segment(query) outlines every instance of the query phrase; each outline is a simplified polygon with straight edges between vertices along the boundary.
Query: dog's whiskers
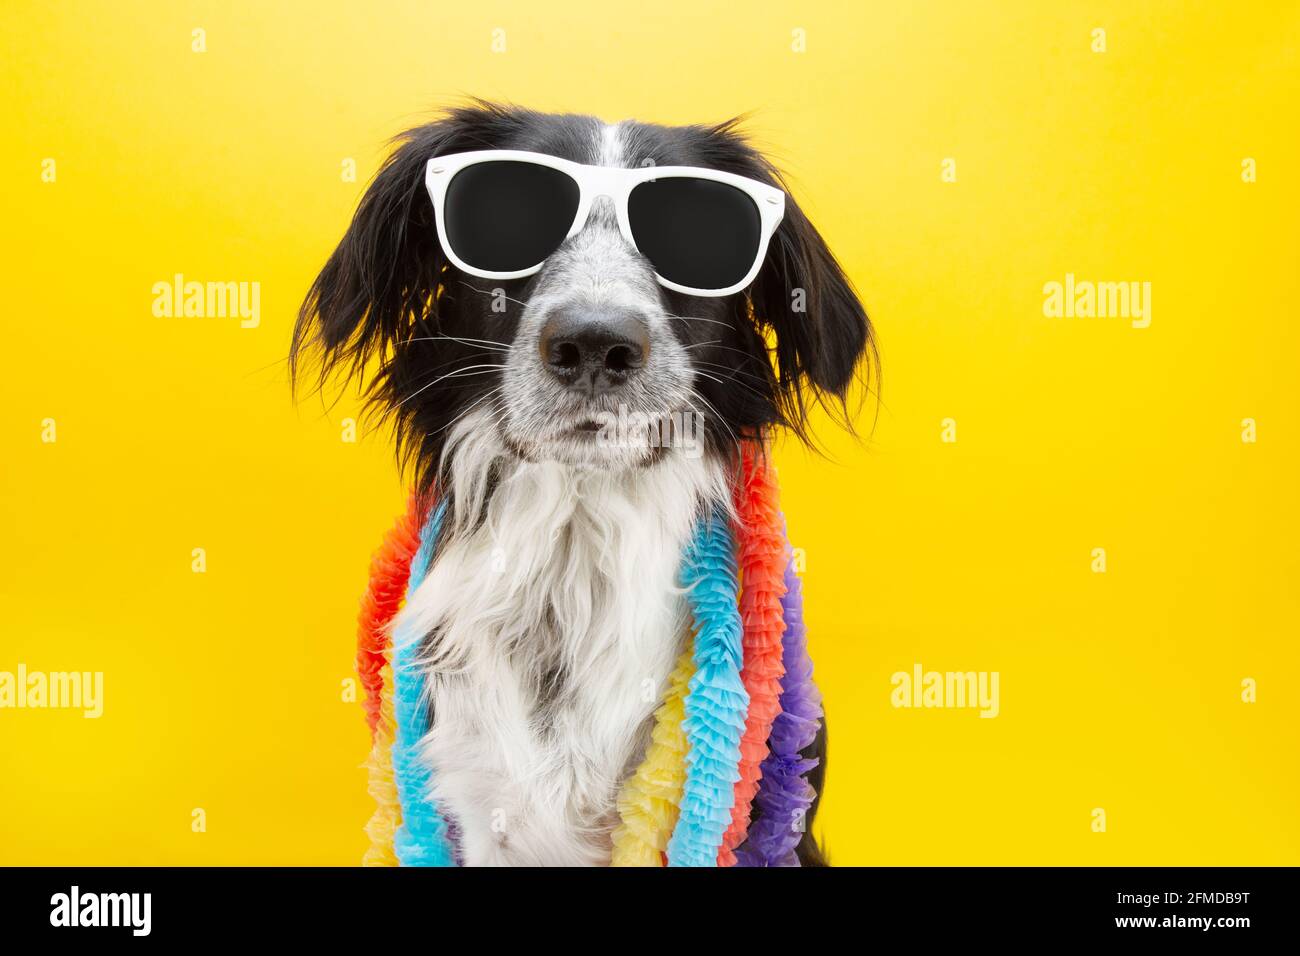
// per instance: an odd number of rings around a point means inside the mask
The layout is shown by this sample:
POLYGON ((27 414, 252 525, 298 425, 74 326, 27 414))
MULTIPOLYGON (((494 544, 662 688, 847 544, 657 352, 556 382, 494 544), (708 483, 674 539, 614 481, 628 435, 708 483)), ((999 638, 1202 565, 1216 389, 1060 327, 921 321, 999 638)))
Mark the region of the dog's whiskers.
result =
MULTIPOLYGON (((491 389, 461 412, 453 419, 441 427, 428 434, 432 435, 439 434, 463 421, 476 410, 494 399, 504 391, 504 385, 498 385, 491 389)), ((501 409, 502 417, 504 416, 504 409, 501 409)), ((493 424, 499 424, 499 420, 493 424)))
POLYGON ((468 377, 472 375, 488 374, 488 370, 498 370, 506 367, 501 364, 488 363, 470 366, 445 374, 424 385, 397 403, 397 407, 403 405, 437 383, 449 378, 468 377), (480 369, 485 371, 474 371, 480 369))
POLYGON ((458 280, 460 284, 482 295, 494 297, 499 297, 527 308, 528 303, 505 295, 503 291, 499 289, 491 290, 485 290, 479 289, 464 280, 458 280))
POLYGON ((488 351, 509 351, 510 345, 501 341, 442 335, 422 336, 403 340, 400 344, 408 344, 418 342, 446 340, 464 344, 486 345, 495 346, 488 351))
MULTIPOLYGON (((696 364, 713 368, 725 373, 729 373, 741 375, 760 383, 766 384, 768 380, 756 374, 732 366, 728 366, 717 363, 708 362, 696 360, 696 364)), ((723 375, 726 379, 744 387, 743 383, 737 382, 728 375, 723 375)), ((757 393, 762 397, 761 393, 757 393)))
POLYGON ((691 386, 689 390, 691 396, 705 405, 713 414, 715 418, 726 430, 730 436, 732 441, 738 444, 739 440, 734 431, 713 404, 701 395, 698 390, 691 386))
POLYGON ((759 361, 752 352, 742 349, 720 344, 722 340, 710 340, 712 341, 683 346, 685 349, 689 349, 706 346, 712 346, 722 350, 734 352, 743 356, 751 362, 755 362, 759 361))
POLYGON ((668 313, 664 313, 665 317, 672 319, 676 319, 686 321, 696 321, 707 322, 720 325, 727 328, 731 328, 731 324, 724 321, 697 316, 681 316, 668 313))

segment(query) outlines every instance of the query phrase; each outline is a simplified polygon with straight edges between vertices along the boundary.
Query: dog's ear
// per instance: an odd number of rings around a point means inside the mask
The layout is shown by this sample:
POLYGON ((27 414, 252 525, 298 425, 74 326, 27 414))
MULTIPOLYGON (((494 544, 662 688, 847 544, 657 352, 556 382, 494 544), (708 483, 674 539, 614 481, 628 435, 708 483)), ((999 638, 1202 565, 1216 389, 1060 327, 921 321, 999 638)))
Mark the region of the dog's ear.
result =
POLYGON ((842 404, 868 356, 874 356, 873 335, 867 315, 843 270, 812 223, 787 194, 785 214, 770 243, 762 268, 748 295, 756 322, 774 333, 778 380, 783 394, 793 406, 787 410, 797 422, 803 419, 802 387, 809 384, 818 396, 831 396, 842 404))
POLYGON ((451 110, 440 120, 405 132, 395 140, 396 147, 365 192, 348 230, 309 290, 300 310, 290 350, 290 370, 295 381, 307 352, 319 353, 322 381, 337 366, 355 375, 372 355, 383 356, 394 343, 409 335, 412 328, 437 328, 437 298, 439 279, 447 262, 438 242, 432 205, 425 186, 426 163, 433 156, 490 146, 518 117, 513 110, 478 101, 474 106, 451 110))

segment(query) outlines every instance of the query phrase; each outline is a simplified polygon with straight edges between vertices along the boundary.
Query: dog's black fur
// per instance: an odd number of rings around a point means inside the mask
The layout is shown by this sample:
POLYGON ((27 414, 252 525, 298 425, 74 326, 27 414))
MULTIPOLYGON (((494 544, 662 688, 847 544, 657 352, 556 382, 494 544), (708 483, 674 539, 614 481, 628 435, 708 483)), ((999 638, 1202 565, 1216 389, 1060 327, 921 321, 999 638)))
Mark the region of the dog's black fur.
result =
MULTIPOLYGON (((299 315, 289 356, 297 381, 310 352, 320 358, 321 383, 336 368, 366 380, 371 408, 394 423, 401 460, 413 466, 418 487, 427 490, 437 478, 442 449, 457 418, 500 382, 497 375, 433 380, 449 371, 490 361, 492 354, 467 339, 491 339, 508 345, 537 276, 515 280, 484 280, 458 273, 441 251, 424 182, 426 162, 432 156, 484 149, 530 150, 588 163, 601 122, 588 116, 547 114, 477 101, 405 133, 367 191, 346 234, 311 287, 299 315), (488 286, 505 290, 507 311, 492 311, 488 286)), ((877 367, 872 331, 862 305, 825 242, 797 205, 788 197, 784 217, 771 242, 760 274, 747 292, 723 298, 692 297, 659 287, 676 336, 712 377, 701 376, 696 389, 712 407, 704 422, 707 452, 735 461, 738 441, 782 426, 811 443, 808 415, 812 404, 821 404, 848 425, 846 397, 855 379, 877 367)), ((628 165, 689 165, 728 171, 785 188, 776 169, 741 137, 736 120, 717 125, 674 127, 632 123, 625 126, 628 165)), ((825 864, 809 828, 798 851, 805 865, 825 864)), ((820 795, 826 755, 824 729, 806 755, 819 758, 815 784, 820 795)))

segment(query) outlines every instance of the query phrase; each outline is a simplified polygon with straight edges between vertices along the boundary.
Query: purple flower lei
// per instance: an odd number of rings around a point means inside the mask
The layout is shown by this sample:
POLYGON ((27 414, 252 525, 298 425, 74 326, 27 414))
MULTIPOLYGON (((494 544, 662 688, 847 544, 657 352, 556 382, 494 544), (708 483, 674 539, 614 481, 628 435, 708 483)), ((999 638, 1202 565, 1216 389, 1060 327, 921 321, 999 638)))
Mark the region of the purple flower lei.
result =
POLYGON ((774 866, 800 866, 795 850, 803 835, 805 819, 817 793, 804 776, 818 764, 817 759, 803 759, 800 751, 812 744, 820 728, 822 716, 821 695, 812 678, 812 663, 807 651, 801 585, 791 557, 785 572, 786 595, 781 599, 785 624, 782 642, 785 673, 781 681, 781 712, 774 721, 769 740, 769 756, 763 763, 759 791, 753 804, 761 813, 750 827, 747 841, 736 851, 737 866, 751 867, 774 866))

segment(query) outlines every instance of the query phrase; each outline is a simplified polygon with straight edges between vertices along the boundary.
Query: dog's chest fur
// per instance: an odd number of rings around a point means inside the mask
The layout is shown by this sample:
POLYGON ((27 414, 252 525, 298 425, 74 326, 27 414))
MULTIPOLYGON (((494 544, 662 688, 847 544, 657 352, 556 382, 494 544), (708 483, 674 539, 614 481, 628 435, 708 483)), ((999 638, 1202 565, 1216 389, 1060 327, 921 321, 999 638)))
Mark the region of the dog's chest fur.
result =
POLYGON ((726 499, 719 468, 705 460, 671 455, 655 466, 621 473, 586 472, 555 463, 513 463, 489 495, 486 483, 476 487, 473 463, 462 468, 463 514, 486 514, 485 521, 452 521, 433 567, 403 613, 402 628, 411 624, 425 634, 432 721, 421 750, 434 775, 433 797, 458 827, 466 865, 588 865, 608 862, 619 787, 643 755, 655 711, 689 627, 689 612, 677 578, 682 552, 702 505, 726 499))

